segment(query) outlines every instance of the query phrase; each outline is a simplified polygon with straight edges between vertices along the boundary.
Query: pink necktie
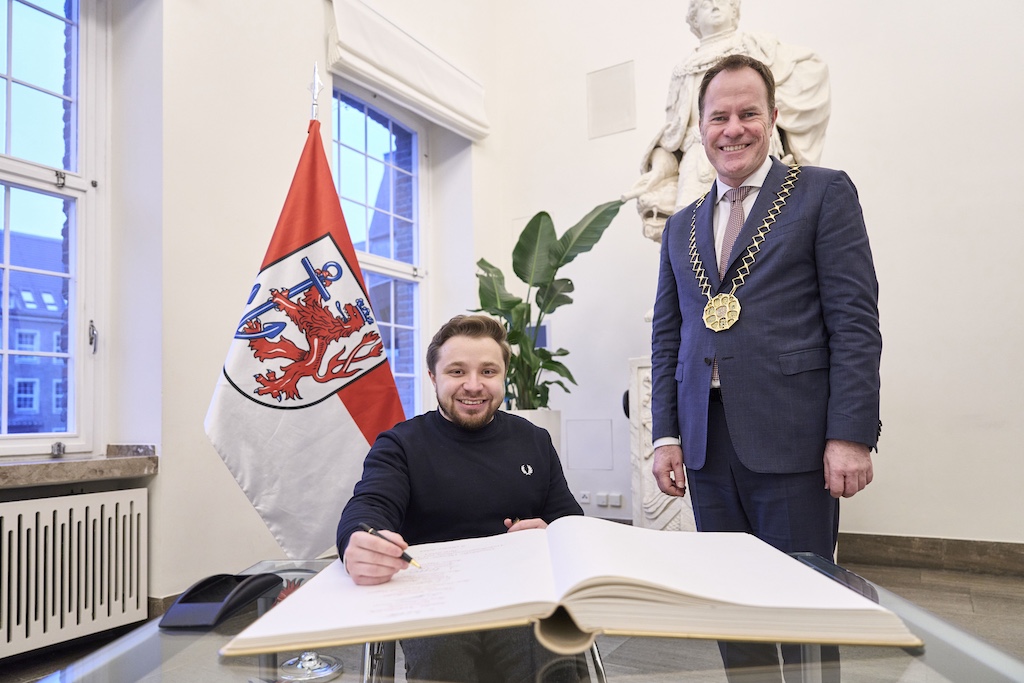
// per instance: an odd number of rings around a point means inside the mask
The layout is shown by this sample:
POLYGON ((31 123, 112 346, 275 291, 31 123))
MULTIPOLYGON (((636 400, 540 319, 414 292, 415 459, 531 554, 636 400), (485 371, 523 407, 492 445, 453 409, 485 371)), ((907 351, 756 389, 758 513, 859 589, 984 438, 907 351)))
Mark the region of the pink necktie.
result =
MULTIPOLYGON (((730 211, 722 245, 722 250, 719 266, 719 272, 720 278, 724 277, 730 258, 731 252, 744 221, 744 212, 742 202, 745 197, 756 188, 749 186, 727 190, 724 199, 730 202, 730 211)), ((717 359, 715 358, 712 369, 712 385, 718 387, 720 383, 717 359)))
POLYGON ((745 197, 756 188, 749 186, 742 187, 728 190, 725 194, 725 199, 730 202, 730 211, 724 236, 719 264, 719 272, 720 278, 724 277, 735 241, 742 227, 745 217, 742 202, 745 197))

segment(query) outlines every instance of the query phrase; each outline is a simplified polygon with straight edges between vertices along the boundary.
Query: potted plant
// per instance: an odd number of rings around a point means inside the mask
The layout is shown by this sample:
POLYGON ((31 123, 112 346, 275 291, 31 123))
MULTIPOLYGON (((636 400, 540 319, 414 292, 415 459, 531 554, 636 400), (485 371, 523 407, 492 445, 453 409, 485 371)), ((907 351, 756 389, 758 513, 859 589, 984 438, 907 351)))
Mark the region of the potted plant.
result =
POLYGON ((506 401, 508 409, 533 410, 549 407, 549 392, 553 384, 565 391, 570 391, 563 380, 576 384, 571 372, 559 359, 570 353, 563 348, 553 351, 536 345, 545 316, 574 300, 569 296, 575 289, 569 278, 558 278, 559 270, 579 255, 592 249, 616 215, 623 202, 616 200, 595 207, 560 237, 556 237, 555 229, 550 215, 542 211, 533 216, 524 228, 512 253, 512 270, 527 287, 526 296, 521 298, 507 291, 503 272, 483 258, 478 261, 480 310, 504 319, 512 354, 506 380, 506 401))

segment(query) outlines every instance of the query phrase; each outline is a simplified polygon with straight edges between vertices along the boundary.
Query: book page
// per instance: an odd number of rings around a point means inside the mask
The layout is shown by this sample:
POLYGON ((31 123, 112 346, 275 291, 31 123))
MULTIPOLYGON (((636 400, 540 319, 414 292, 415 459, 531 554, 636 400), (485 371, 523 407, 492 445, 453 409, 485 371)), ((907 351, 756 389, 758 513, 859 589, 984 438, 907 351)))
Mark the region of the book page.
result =
POLYGON ((339 560, 330 565, 246 629, 223 651, 227 654, 255 640, 261 643, 275 641, 294 643, 305 640, 339 640, 327 637, 354 631, 357 635, 374 626, 415 622, 421 629, 431 622, 444 623, 454 617, 486 612, 518 604, 532 605, 530 617, 553 609, 556 598, 544 530, 526 530, 492 537, 413 546, 407 552, 421 564, 422 569, 411 567, 398 573, 389 583, 373 586, 358 586, 350 578, 339 560))
POLYGON ((672 532, 628 526, 593 518, 565 517, 554 522, 548 529, 548 538, 557 592, 562 596, 581 583, 601 577, 621 578, 620 583, 640 582, 682 594, 715 601, 763 607, 821 609, 863 609, 885 611, 880 606, 824 576, 749 534, 727 533, 672 532))

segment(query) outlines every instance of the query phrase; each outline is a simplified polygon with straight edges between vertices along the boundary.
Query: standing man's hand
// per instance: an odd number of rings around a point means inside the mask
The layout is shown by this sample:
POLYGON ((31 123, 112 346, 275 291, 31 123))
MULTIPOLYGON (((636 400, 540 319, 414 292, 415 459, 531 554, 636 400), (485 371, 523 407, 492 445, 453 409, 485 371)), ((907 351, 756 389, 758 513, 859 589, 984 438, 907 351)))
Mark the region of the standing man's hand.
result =
POLYGON ((824 454, 824 486, 834 498, 851 497, 871 483, 873 476, 873 469, 869 446, 855 442, 839 440, 827 440, 824 454))
POLYGON ((681 497, 686 494, 686 479, 683 464, 683 453, 680 445, 661 445, 654 450, 653 474, 660 490, 667 495, 681 497))

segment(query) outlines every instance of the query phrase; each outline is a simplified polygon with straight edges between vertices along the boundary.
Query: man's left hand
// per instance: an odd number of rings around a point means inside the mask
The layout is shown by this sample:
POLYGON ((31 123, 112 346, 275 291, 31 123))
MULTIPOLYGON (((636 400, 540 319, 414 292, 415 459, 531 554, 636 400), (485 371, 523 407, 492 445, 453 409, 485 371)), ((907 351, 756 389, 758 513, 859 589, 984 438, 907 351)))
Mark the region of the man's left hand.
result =
POLYGON ((518 519, 505 518, 504 524, 509 532, 522 530, 526 529, 537 528, 543 529, 547 527, 547 523, 543 519, 537 518, 533 518, 522 520, 518 519))
POLYGON ((839 440, 827 440, 824 454, 824 487, 828 489, 834 498, 851 497, 871 483, 873 476, 873 469, 869 446, 855 442, 839 440))

